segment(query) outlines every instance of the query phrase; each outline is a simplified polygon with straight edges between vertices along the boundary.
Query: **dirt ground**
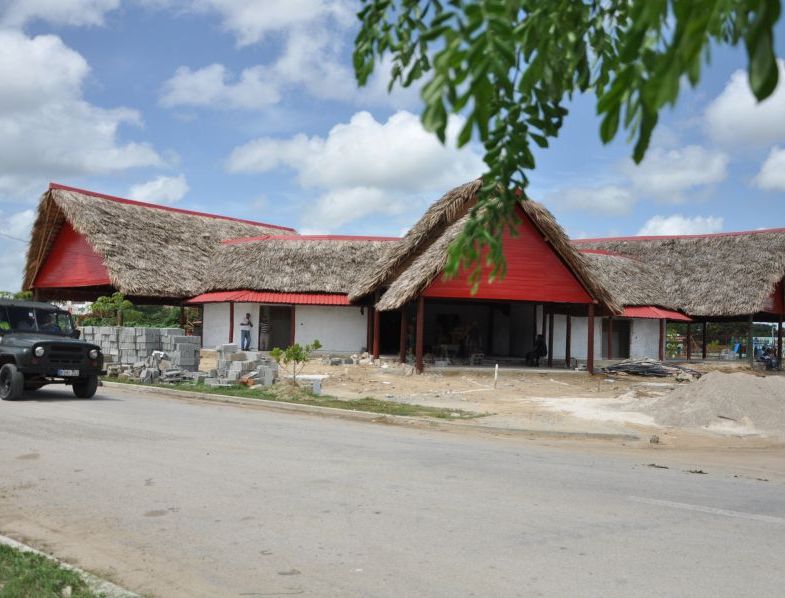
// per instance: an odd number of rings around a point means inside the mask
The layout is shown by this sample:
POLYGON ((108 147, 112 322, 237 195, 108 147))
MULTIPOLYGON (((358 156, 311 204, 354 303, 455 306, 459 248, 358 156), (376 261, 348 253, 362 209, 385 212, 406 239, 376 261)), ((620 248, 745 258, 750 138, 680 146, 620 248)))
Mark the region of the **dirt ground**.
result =
MULTIPOLYGON (((485 414, 473 423, 505 429, 523 429, 547 433, 562 432, 592 435, 623 434, 638 436, 641 443, 651 444, 654 436, 658 446, 688 449, 732 447, 754 449, 785 449, 785 436, 731 430, 721 431, 699 428, 685 429, 658 425, 651 416, 629 407, 647 398, 663 396, 681 384, 670 378, 598 375, 560 370, 501 370, 494 386, 493 369, 430 369, 421 375, 412 374, 411 367, 388 362, 382 365, 331 365, 313 359, 306 367, 304 373, 330 376, 322 382, 322 392, 339 398, 351 399, 365 397, 465 410, 485 414)), ((691 368, 704 372, 713 371, 734 372, 751 370, 745 365, 723 362, 690 363, 691 368)))

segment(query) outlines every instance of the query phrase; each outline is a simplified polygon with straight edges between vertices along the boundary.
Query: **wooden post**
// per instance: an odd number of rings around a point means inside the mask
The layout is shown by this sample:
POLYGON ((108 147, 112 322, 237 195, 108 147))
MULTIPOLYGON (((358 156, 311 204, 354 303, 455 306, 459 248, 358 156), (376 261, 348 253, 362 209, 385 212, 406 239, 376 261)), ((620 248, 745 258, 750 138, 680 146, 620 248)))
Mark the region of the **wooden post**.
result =
POLYGON ((380 313, 378 309, 374 309, 373 328, 373 360, 379 359, 380 345, 380 313))
POLYGON ((550 311, 548 321, 548 346, 547 365, 548 369, 553 367, 553 347, 554 325, 554 315, 553 311, 550 311))
POLYGON ((234 343, 234 302, 229 302, 229 343, 234 343))
POLYGON ((405 363, 406 359, 407 333, 406 306, 402 306, 400 310, 401 323, 400 326, 400 335, 399 358, 399 363, 405 363))
POLYGON ((543 337, 544 338, 545 338, 546 332, 546 307, 544 303, 542 306, 542 312, 541 333, 543 337))
POLYGON ((296 306, 291 304, 290 313, 290 345, 293 345, 295 343, 296 333, 296 306))
POLYGON ((665 348, 666 326, 666 319, 660 319, 659 324, 659 360, 664 362, 665 356, 665 348))
POLYGON ((707 356, 707 322, 703 320, 702 327, 702 359, 706 360, 707 356))
POLYGON ((424 366, 423 362, 424 310, 424 297, 420 295, 417 301, 416 324, 415 363, 416 370, 418 373, 422 373, 424 366))
POLYGON ((778 331, 778 339, 777 341, 778 347, 777 356, 778 354, 779 366, 781 370, 783 367, 783 314, 779 314, 778 331))
POLYGON ((369 305, 367 314, 366 337, 366 351, 370 354, 372 348, 372 344, 373 340, 372 337, 373 315, 374 307, 369 305))
POLYGON ((566 318, 566 329, 565 352, 565 367, 569 369, 571 361, 571 315, 567 313, 566 318))
POLYGON ((690 322, 687 325, 686 343, 687 343, 686 351, 687 361, 691 360, 692 356, 692 326, 690 322))
POLYGON ((753 324, 754 326, 753 318, 753 314, 750 314, 748 318, 748 326, 747 349, 747 358, 749 362, 750 367, 754 369, 754 357, 753 334, 753 324))
POLYGON ((124 315, 122 309, 118 309, 117 312, 117 326, 122 327, 124 324, 124 315))
POLYGON ((593 303, 588 305, 588 314, 587 331, 588 335, 587 344, 587 370, 590 374, 594 374, 594 330, 595 320, 594 312, 595 312, 593 303))
POLYGON ((607 359, 613 359, 613 342, 612 338, 613 332, 613 318, 610 314, 607 321, 608 322, 607 329, 607 359))

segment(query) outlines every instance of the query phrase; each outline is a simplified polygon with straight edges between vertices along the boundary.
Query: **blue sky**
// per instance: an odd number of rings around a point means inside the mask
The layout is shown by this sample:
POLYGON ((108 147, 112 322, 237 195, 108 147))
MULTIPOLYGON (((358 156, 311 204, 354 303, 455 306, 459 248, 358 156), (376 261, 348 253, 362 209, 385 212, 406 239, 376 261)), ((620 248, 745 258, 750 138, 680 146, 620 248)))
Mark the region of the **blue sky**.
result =
MULTIPOLYGON (((0 0, 0 147, 0 289, 18 289, 26 245, 28 235, 38 198, 50 180, 138 199, 297 227, 301 232, 400 235, 445 191, 478 175, 483 168, 478 148, 441 147, 418 123, 420 103, 415 89, 387 94, 382 75, 362 91, 355 88, 350 60, 358 1, 339 0, 0 0)), ((545 202, 572 236, 697 233, 785 226, 785 85, 765 104, 756 106, 747 90, 742 49, 717 49, 698 89, 684 91, 677 109, 666 111, 644 164, 632 167, 624 134, 608 147, 599 143, 593 97, 576 97, 560 138, 548 150, 537 151, 538 167, 531 177, 530 196, 545 202)), ((784 55, 785 25, 777 27, 778 54, 784 55)))

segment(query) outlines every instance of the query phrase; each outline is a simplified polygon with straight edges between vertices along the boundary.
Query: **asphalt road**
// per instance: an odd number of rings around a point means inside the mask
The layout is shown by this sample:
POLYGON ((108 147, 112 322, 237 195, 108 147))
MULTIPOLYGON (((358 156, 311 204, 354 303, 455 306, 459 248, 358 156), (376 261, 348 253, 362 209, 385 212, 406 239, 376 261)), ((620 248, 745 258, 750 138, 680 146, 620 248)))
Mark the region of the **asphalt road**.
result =
POLYGON ((136 591, 156 596, 549 596, 781 596, 785 591, 785 485, 722 474, 695 475, 679 469, 655 469, 635 457, 579 449, 578 445, 552 447, 527 441, 435 432, 142 395, 122 390, 100 389, 97 400, 72 400, 66 391, 42 391, 39 398, 0 405, 0 532, 29 542, 136 591))

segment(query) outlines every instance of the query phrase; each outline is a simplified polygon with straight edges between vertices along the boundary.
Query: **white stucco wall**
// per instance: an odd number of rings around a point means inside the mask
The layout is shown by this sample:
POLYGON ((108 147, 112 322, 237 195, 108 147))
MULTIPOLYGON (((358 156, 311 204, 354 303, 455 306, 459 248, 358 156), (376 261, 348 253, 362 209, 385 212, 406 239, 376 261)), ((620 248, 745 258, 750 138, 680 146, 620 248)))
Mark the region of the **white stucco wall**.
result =
POLYGON ((361 308, 352 306, 305 306, 297 305, 295 312, 295 342, 303 345, 318 339, 322 346, 321 352, 352 353, 359 353, 366 344, 367 336, 367 313, 361 313, 361 308))
POLYGON ((217 346, 228 342, 229 328, 229 303, 210 303, 204 305, 203 320, 203 333, 202 346, 209 348, 213 348, 217 346))
POLYGON ((640 318, 631 320, 630 347, 630 357, 634 359, 637 358, 647 357, 659 359, 659 320, 655 319, 644 319, 640 318))

